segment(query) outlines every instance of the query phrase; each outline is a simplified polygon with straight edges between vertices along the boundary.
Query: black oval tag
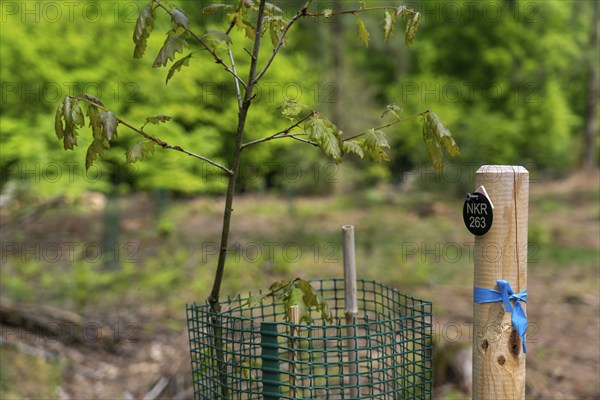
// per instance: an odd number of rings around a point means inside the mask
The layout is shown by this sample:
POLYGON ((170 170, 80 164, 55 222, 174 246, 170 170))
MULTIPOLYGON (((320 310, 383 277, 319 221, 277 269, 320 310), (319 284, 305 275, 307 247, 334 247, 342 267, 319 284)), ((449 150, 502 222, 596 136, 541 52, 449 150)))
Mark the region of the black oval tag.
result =
POLYGON ((483 194, 479 192, 476 192, 468 195, 463 207, 463 216, 464 222, 468 230, 473 234, 479 236, 486 234, 492 226, 493 218, 493 213, 492 206, 488 198, 483 194))

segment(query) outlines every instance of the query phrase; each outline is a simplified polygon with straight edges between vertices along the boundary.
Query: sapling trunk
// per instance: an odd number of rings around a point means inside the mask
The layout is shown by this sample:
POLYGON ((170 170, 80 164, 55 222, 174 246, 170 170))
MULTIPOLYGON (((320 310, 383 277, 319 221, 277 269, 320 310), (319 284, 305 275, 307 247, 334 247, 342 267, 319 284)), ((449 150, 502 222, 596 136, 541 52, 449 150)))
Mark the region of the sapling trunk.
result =
POLYGON ((236 139, 232 160, 233 158, 231 169, 232 173, 229 177, 228 185, 223 216, 223 222, 221 240, 217 268, 209 302, 213 311, 220 312, 219 299, 226 258, 231 219, 233 210, 233 199, 235 192, 236 183, 239 175, 239 171, 244 133, 247 115, 254 96, 253 92, 256 81, 255 82, 257 64, 261 41, 261 34, 266 0, 261 0, 258 11, 256 33, 249 74, 248 82, 243 100, 238 115, 238 123, 236 133, 236 139))
MULTIPOLYGON (((241 147, 246 119, 247 113, 251 103, 251 97, 249 98, 247 91, 246 97, 243 102, 239 114, 238 126, 233 157, 232 173, 229 178, 224 210, 221 240, 218 262, 213 286, 209 300, 211 310, 215 313, 212 318, 212 322, 215 344, 217 355, 217 364, 220 377, 221 393, 224 399, 229 399, 227 384, 227 374, 223 348, 221 319, 218 314, 221 312, 219 300, 220 292, 226 259, 228 242, 233 208, 233 199, 235 192, 236 183, 239 173, 239 168, 241 157, 241 147)), ((248 90, 251 90, 252 86, 251 84, 248 90)))
POLYGON ((254 45, 248 80, 243 100, 238 115, 238 120, 235 143, 232 160, 231 173, 229 177, 224 209, 221 239, 218 262, 212 289, 209 299, 211 309, 215 314, 212 319, 213 325, 218 368, 220 376, 221 392, 223 398, 228 399, 229 395, 227 385, 227 374, 223 348, 221 319, 216 315, 221 312, 219 300, 226 259, 231 220, 233 211, 233 198, 239 173, 244 133, 247 115, 252 103, 258 57, 260 49, 262 26, 266 0, 260 0, 254 45))

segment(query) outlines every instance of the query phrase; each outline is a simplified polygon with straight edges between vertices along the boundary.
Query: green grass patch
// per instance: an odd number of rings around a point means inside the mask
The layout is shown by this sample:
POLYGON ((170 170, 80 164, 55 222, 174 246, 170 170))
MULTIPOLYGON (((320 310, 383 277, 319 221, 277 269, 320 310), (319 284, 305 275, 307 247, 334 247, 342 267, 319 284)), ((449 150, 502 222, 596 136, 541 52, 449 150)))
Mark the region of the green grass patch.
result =
POLYGON ((530 265, 534 266, 538 264, 545 266, 552 266, 557 268, 571 266, 576 266, 580 268, 593 269, 597 270, 600 260, 599 249, 566 247, 558 245, 542 247, 534 253, 530 253, 530 265))
POLYGON ((27 398, 32 399, 44 399, 59 398, 56 389, 64 381, 64 372, 67 365, 65 361, 53 360, 48 360, 41 356, 31 355, 12 346, 7 344, 0 344, 0 397, 4 400, 14 400, 27 398))

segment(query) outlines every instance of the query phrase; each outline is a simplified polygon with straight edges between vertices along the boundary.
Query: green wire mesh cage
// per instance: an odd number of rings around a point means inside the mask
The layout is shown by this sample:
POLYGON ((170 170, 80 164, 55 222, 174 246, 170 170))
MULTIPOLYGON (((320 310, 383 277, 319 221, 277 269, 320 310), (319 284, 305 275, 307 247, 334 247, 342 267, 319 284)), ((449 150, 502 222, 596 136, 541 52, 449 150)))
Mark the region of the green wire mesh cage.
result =
POLYGON ((406 296, 395 289, 373 281, 358 280, 357 285, 359 312, 351 325, 346 324, 344 310, 344 283, 341 279, 309 281, 329 305, 334 322, 323 320, 320 313, 315 313, 313 324, 291 324, 284 320, 285 306, 276 300, 270 300, 254 306, 247 300, 253 297, 229 299, 221 303, 221 314, 212 313, 208 304, 187 306, 187 314, 195 398, 200 399, 395 399, 427 399, 431 398, 432 370, 431 362, 432 344, 431 303, 406 296))

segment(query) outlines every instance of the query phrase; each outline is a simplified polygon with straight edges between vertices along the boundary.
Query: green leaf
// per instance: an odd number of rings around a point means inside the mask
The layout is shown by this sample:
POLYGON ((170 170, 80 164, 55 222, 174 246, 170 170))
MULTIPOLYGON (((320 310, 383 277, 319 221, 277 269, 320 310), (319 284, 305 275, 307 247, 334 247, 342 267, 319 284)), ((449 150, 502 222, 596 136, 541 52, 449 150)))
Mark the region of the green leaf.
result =
POLYGON ((83 113, 78 103, 76 102, 72 105, 71 114, 72 120, 75 126, 79 127, 83 127, 85 124, 83 113))
POLYGON ((203 13, 206 14, 213 14, 218 13, 221 9, 226 10, 231 10, 235 9, 235 7, 231 5, 223 4, 212 4, 203 8, 203 13))
POLYGON ((93 138, 96 140, 102 139, 104 137, 102 131, 102 123, 99 117, 99 108, 88 103, 87 114, 90 121, 90 126, 92 129, 93 138))
POLYGON ((232 42, 231 37, 225 32, 213 30, 208 30, 207 33, 202 36, 202 38, 210 48, 214 50, 220 48, 227 49, 232 42))
POLYGON ((313 115, 306 123, 304 129, 308 134, 309 139, 317 142, 321 140, 325 133, 326 128, 324 124, 324 120, 317 115, 313 115))
POLYGON ((395 23, 396 15, 394 14, 390 14, 388 10, 385 10, 384 21, 384 41, 386 41, 392 36, 395 23))
POLYGON ((312 323, 312 319, 310 312, 312 308, 321 312, 321 316, 326 322, 331 322, 332 318, 327 303, 321 297, 318 291, 313 288, 310 283, 301 279, 297 278, 290 281, 283 281, 272 284, 269 291, 274 294, 279 291, 283 291, 283 293, 276 297, 283 301, 285 313, 285 318, 289 323, 290 319, 290 312, 292 307, 299 307, 300 315, 300 322, 312 323))
POLYGON ((427 154, 435 170, 442 170, 444 163, 444 158, 441 147, 436 141, 432 140, 425 140, 427 154))
POLYGON ((418 27, 420 20, 420 14, 419 12, 415 12, 412 17, 407 23, 406 28, 405 42, 408 47, 411 47, 415 38, 418 27))
POLYGON ((279 281, 272 283, 269 288, 270 293, 271 292, 275 292, 278 291, 282 289, 286 286, 290 285, 291 282, 287 281, 279 281))
POLYGON ((318 144, 322 152, 327 156, 332 158, 336 163, 340 163, 342 160, 342 148, 341 131, 331 123, 331 122, 317 114, 314 114, 307 122, 304 127, 309 139, 310 140, 318 144))
POLYGON ((255 24, 251 22, 255 18, 256 12, 258 9, 257 5, 254 2, 246 0, 241 0, 236 8, 236 12, 227 14, 227 19, 229 24, 233 23, 235 27, 239 30, 244 32, 246 36, 250 39, 255 39, 256 33, 255 24))
POLYGON ((373 128, 365 134, 364 144, 363 147, 367 154, 376 162, 385 161, 389 161, 389 157, 383 149, 390 147, 385 135, 382 131, 376 130, 373 128))
POLYGON ((249 380, 251 375, 251 372, 250 361, 246 359, 241 364, 241 368, 243 376, 243 377, 245 380, 249 380))
POLYGON ((460 150, 459 147, 452 136, 444 136, 442 139, 442 143, 447 153, 452 157, 458 156, 460 154, 460 150))
MULTIPOLYGON (((271 40, 273 47, 276 47, 279 42, 282 31, 286 26, 286 22, 282 16, 276 15, 278 16, 269 16, 264 18, 263 27, 263 34, 268 31, 270 35, 271 40)), ((282 45, 286 46, 285 36, 283 39, 282 45)))
POLYGON ((303 104, 299 103, 288 98, 286 98, 285 102, 277 107, 277 109, 281 110, 282 115, 292 120, 300 114, 303 109, 308 108, 303 104))
POLYGON ((241 8, 252 9, 258 9, 258 6, 254 1, 250 0, 241 0, 240 2, 241 8))
POLYGON ((65 135, 63 141, 64 149, 66 150, 68 149, 72 151, 77 144, 77 131, 73 130, 69 131, 65 131, 65 135))
POLYGON ((396 10, 395 16, 404 16, 411 13, 410 9, 406 8, 408 7, 404 5, 400 5, 396 10))
POLYGON ((333 14, 333 10, 331 9, 324 9, 322 13, 324 18, 330 18, 333 14))
MULTIPOLYGON (((265 17, 264 22, 263 28, 263 32, 268 31, 270 36, 271 42, 273 47, 276 47, 279 42, 279 37, 281 29, 280 28, 279 24, 270 17, 265 17)), ((280 19, 282 18, 280 17, 276 17, 280 19)))
POLYGON ((373 127, 366 136, 365 141, 368 146, 372 145, 374 147, 388 148, 390 147, 388 142, 383 131, 377 130, 376 131, 373 127))
POLYGON ((274 4, 267 2, 265 4, 265 12, 268 14, 283 14, 283 10, 281 8, 274 4))
POLYGON ((117 136, 117 128, 118 122, 116 118, 115 114, 109 111, 103 111, 99 113, 99 118, 101 122, 103 129, 102 133, 103 137, 110 141, 117 136))
POLYGON ((321 317, 327 321, 331 323, 332 318, 327 305, 322 299, 320 295, 312 286, 309 282, 301 279, 296 281, 296 287, 302 291, 303 295, 302 299, 308 310, 314 306, 316 310, 321 312, 321 317))
POLYGON ((304 294, 302 290, 296 287, 294 287, 289 293, 284 303, 286 320, 290 323, 290 313, 291 307, 299 307, 299 322, 302 323, 302 322, 311 323, 312 320, 308 312, 307 307, 303 300, 304 294))
POLYGON ((336 163, 340 163, 342 160, 342 144, 339 136, 335 134, 332 130, 327 130, 320 144, 322 150, 324 154, 332 158, 336 163))
MULTIPOLYGON (((63 101, 62 108, 62 117, 65 123, 63 133, 63 146, 65 150, 69 149, 72 150, 77 144, 77 134, 78 136, 77 127, 81 121, 79 118, 79 114, 81 110, 77 104, 76 100, 70 96, 66 96, 63 101)), ((56 118, 55 120, 55 130, 56 128, 56 118)))
POLYGON ((166 80, 166 84, 168 84, 169 80, 173 77, 175 73, 180 71, 183 66, 189 66, 189 63, 192 56, 192 52, 186 56, 180 59, 173 64, 169 70, 166 80))
POLYGON ((170 116, 162 114, 157 114, 159 115, 150 116, 146 118, 146 123, 150 123, 152 124, 159 125, 162 121, 162 123, 166 123, 172 119, 170 116))
POLYGON ((154 154, 154 147, 155 143, 146 139, 145 141, 141 141, 137 143, 130 149, 126 153, 126 163, 129 164, 134 163, 138 161, 142 161, 148 158, 148 156, 154 154))
POLYGON ((173 9, 169 11, 169 12, 172 18, 172 21, 179 26, 183 27, 183 28, 187 29, 189 21, 189 20, 185 13, 180 9, 173 9))
POLYGON ((320 302, 318 293, 313 289, 309 282, 302 280, 298 280, 294 286, 302 291, 304 304, 308 307, 313 307, 317 306, 320 302))
POLYGON ((271 42, 273 47, 276 47, 279 42, 279 32, 278 32, 276 27, 270 26, 269 29, 270 36, 271 42))
POLYGON ((244 14, 241 9, 239 12, 232 14, 228 15, 230 22, 233 21, 238 30, 245 32, 246 37, 250 39, 254 39, 256 34, 256 30, 253 24, 246 19, 244 14))
POLYGON ((86 170, 90 168, 98 157, 103 157, 105 149, 109 148, 108 142, 103 139, 95 139, 89 147, 86 153, 86 170))
POLYGON ((454 140, 451 133, 447 127, 443 124, 438 116, 434 112, 430 111, 425 116, 428 125, 430 129, 432 129, 437 139, 444 147, 450 156, 457 156, 460 152, 458 146, 454 140))
POLYGON ((370 39, 370 36, 368 31, 363 21, 357 15, 356 17, 356 21, 358 32, 358 36, 359 38, 365 46, 366 47, 368 47, 370 39))
POLYGON ((55 132, 58 139, 61 140, 64 138, 65 131, 63 123, 63 102, 61 102, 57 109, 55 116, 55 132))
POLYGON ((385 117, 386 115, 390 113, 394 115, 399 121, 399 118, 400 120, 399 113, 403 111, 403 109, 393 103, 386 106, 386 110, 382 113, 381 118, 385 117))
POLYGON ((72 125, 73 125, 72 112, 72 98, 68 95, 64 97, 63 104, 63 117, 65 121, 65 126, 66 130, 70 130, 72 125))
POLYGON ((141 10, 136 23, 133 36, 133 40, 135 44, 134 54, 134 58, 142 58, 145 52, 147 45, 147 41, 153 29, 156 16, 155 9, 157 5, 154 1, 151 1, 141 10))
POLYGON ((174 61, 176 52, 182 53, 184 47, 188 47, 187 41, 180 35, 176 35, 175 31, 170 31, 167 38, 164 43, 162 48, 160 50, 158 55, 153 64, 154 68, 166 66, 169 61, 174 61))
POLYGON ((348 154, 353 153, 357 155, 361 158, 365 157, 364 156, 364 151, 362 147, 361 148, 361 143, 364 143, 364 141, 361 142, 357 141, 344 141, 343 144, 343 150, 345 154, 348 154))
POLYGON ((453 138, 451 133, 444 125, 436 114, 431 111, 427 111, 422 117, 423 126, 422 127, 423 138, 427 148, 427 152, 434 168, 439 170, 443 168, 444 162, 444 158, 442 150, 442 146, 451 157, 456 156, 460 153, 459 148, 453 138))
POLYGON ((104 107, 103 103, 99 99, 92 95, 87 93, 85 93, 84 96, 86 99, 96 104, 104 107))

